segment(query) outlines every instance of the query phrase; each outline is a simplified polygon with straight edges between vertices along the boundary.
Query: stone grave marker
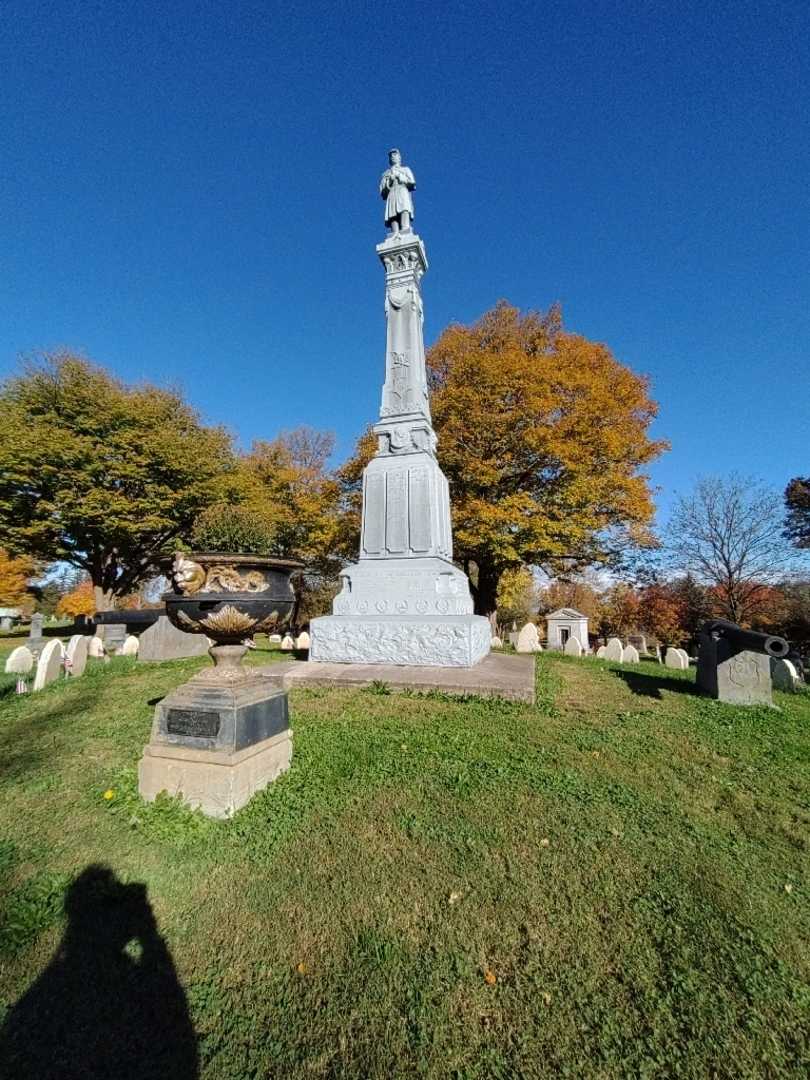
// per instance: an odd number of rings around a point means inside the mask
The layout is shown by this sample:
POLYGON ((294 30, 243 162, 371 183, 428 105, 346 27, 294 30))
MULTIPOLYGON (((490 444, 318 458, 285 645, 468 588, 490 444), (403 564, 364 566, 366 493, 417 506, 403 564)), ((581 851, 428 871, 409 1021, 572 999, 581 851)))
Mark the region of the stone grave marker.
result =
POLYGON ((5 670, 7 674, 17 674, 16 690, 18 694, 27 692, 27 681, 26 677, 32 670, 34 663, 34 656, 26 646, 18 646, 11 652, 6 661, 5 670))
POLYGON ((282 636, 279 634, 272 634, 268 636, 268 643, 275 645, 280 645, 282 641, 282 636))
POLYGON ((52 639, 45 644, 39 655, 33 687, 34 691, 42 690, 45 686, 59 678, 62 669, 63 659, 63 649, 62 642, 58 639, 52 639))
POLYGON ((568 656, 581 657, 583 653, 582 646, 579 640, 573 637, 570 637, 566 642, 563 650, 564 654, 568 656))
POLYGON ((304 630, 297 638, 295 642, 295 648, 298 650, 309 650, 310 646, 310 634, 304 630))
POLYGON ((665 656, 665 666, 677 670, 688 670, 688 659, 684 651, 680 649, 672 647, 668 647, 665 656))
POLYGON ((71 677, 79 677, 84 673, 86 666, 88 657, 90 638, 86 636, 76 635, 70 639, 67 651, 66 660, 70 662, 66 666, 66 673, 71 677))
POLYGON ((539 651, 539 638, 536 625, 532 623, 528 623, 523 626, 518 635, 516 646, 517 653, 530 653, 539 651))
POLYGON ((791 693, 797 691, 799 684, 799 679, 797 669, 789 659, 770 657, 772 687, 778 690, 791 693))
POLYGON ((628 643, 634 647, 638 652, 640 657, 650 655, 649 652, 646 639, 646 635, 642 633, 628 635, 628 643))
POLYGON ((606 652, 606 645, 600 645, 596 652, 596 658, 605 658, 606 652))
POLYGON ((88 652, 89 656, 98 659, 104 659, 105 655, 104 644, 101 638, 97 636, 92 636, 89 640, 88 652))
POLYGON ((496 635, 491 638, 491 648, 501 648, 503 644, 501 638, 496 635))
POLYGON ((280 646, 283 651, 293 651, 295 647, 294 640, 288 633, 282 640, 280 646))
POLYGON ((616 637, 613 637, 608 640, 604 657, 608 661, 621 662, 623 657, 624 648, 620 639, 616 637))
POLYGON ((639 663, 640 657, 639 652, 635 646, 629 643, 623 650, 622 657, 622 663, 639 663))
POLYGON ((204 635, 187 633, 175 627, 166 615, 161 615, 154 624, 143 631, 138 640, 138 662, 154 662, 174 660, 206 655, 209 647, 208 639, 204 635))
POLYGON ((97 633, 104 643, 105 651, 109 653, 115 653, 119 652, 127 638, 126 625, 123 623, 107 623, 97 626, 97 633))
POLYGON ((133 635, 127 635, 119 651, 120 655, 138 657, 139 645, 138 638, 133 635))

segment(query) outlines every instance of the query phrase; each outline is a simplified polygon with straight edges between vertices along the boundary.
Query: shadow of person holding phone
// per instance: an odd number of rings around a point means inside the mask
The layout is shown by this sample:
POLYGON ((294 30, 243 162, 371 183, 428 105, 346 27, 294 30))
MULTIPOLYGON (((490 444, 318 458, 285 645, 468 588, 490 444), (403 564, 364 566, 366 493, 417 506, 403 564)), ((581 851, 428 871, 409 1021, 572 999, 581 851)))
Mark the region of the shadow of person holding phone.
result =
POLYGON ((71 885, 64 900, 68 923, 60 946, 46 969, 9 1011, 0 1032, 0 1076, 22 1080, 179 1080, 197 1080, 199 1073, 197 1044, 185 997, 168 950, 159 933, 143 883, 122 884, 107 866, 94 865, 87 867, 71 885))

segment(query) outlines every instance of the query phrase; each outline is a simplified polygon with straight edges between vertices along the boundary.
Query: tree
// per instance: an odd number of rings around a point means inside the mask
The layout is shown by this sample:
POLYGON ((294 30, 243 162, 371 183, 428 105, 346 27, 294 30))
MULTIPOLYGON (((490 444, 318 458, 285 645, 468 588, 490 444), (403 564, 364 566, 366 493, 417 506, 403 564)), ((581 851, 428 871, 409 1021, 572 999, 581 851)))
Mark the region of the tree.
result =
POLYGON ((27 590, 29 580, 35 569, 33 560, 26 556, 16 557, 11 556, 4 549, 0 548, 0 606, 7 607, 16 607, 25 606, 29 599, 27 590))
POLYGON ((571 608, 586 616, 594 628, 598 625, 601 614, 601 600, 595 588, 584 579, 558 578, 549 584, 540 594, 540 611, 545 614, 562 608, 571 608))
POLYGON ((539 603, 539 592, 537 584, 529 567, 522 566, 508 569, 501 576, 497 596, 497 608, 498 620, 503 626, 515 621, 523 624, 533 615, 537 614, 539 603))
POLYGON ((787 513, 785 527, 785 536, 799 548, 810 548, 810 478, 795 478, 789 482, 785 491, 785 505, 787 513))
POLYGON ((667 549, 675 566, 709 588, 718 613, 736 623, 747 624, 757 615, 758 609, 769 601, 769 588, 791 570, 796 557, 780 531, 782 508, 779 496, 755 481, 733 474, 727 478, 705 477, 698 482, 693 493, 677 499, 667 530, 667 549))
POLYGON ((659 642, 676 646, 681 644, 688 636, 684 623, 684 607, 677 593, 670 584, 658 583, 646 586, 640 590, 638 608, 638 628, 654 636, 659 642))
POLYGON ((471 577, 477 613, 489 615, 495 610, 499 580, 506 569, 532 564, 553 571, 611 562, 629 545, 653 543, 648 528, 654 510, 645 468, 667 445, 649 438, 648 428, 656 414, 646 380, 618 362, 606 347, 562 330, 559 310, 553 307, 547 314, 525 313, 502 301, 471 326, 451 325, 429 351, 427 359, 434 421, 439 438, 439 461, 451 484, 456 555, 471 577))
POLYGON ((74 617, 81 615, 91 616, 96 612, 95 597, 95 591, 92 583, 89 579, 85 579, 69 592, 61 597, 56 606, 56 615, 74 617))
POLYGON ((0 540, 10 551, 69 563, 88 574, 96 591, 96 609, 111 607, 113 597, 129 593, 141 580, 155 572, 176 541, 186 535, 199 512, 221 495, 216 484, 234 467, 230 439, 223 429, 204 427, 195 412, 177 394, 148 385, 127 386, 85 359, 63 352, 30 364, 0 387, 0 540))

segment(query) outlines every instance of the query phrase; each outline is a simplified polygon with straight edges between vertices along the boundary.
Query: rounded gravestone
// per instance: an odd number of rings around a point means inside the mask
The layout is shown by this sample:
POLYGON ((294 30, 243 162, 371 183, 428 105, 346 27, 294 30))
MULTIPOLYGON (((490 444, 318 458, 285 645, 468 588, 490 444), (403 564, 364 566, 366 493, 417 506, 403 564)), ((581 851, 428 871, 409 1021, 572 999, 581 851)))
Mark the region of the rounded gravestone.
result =
POLYGON ((282 640, 280 646, 283 651, 293 651, 294 647, 295 647, 293 639, 288 633, 282 640))
POLYGON ((5 673, 23 675, 28 674, 32 670, 34 663, 33 655, 27 647, 23 646, 18 646, 11 652, 6 661, 5 668, 5 673))
POLYGON ((665 656, 665 666, 677 670, 686 670, 688 667, 688 660, 684 651, 673 647, 668 647, 665 656))
POLYGON ((606 654, 606 645, 600 645, 597 650, 596 655, 597 658, 604 658, 606 654))
POLYGON ((56 639, 47 642, 39 656, 33 686, 33 691, 39 691, 58 678, 62 670, 63 656, 63 647, 61 641, 56 639))
POLYGON ((539 638, 536 625, 532 623, 528 623, 523 626, 518 635, 516 646, 517 653, 529 653, 539 651, 539 638))
POLYGON ((310 637, 309 632, 303 631, 296 640, 295 645, 296 649, 301 650, 308 650, 310 647, 310 637))
POLYGON ((102 640, 99 636, 94 636, 89 639, 88 650, 88 656, 98 659, 103 659, 105 655, 104 645, 102 640))
POLYGON ((772 657, 770 663, 772 684, 775 689, 785 692, 795 692, 798 688, 798 674, 794 665, 790 660, 772 657))
POLYGON ((623 653, 624 649, 621 641, 618 637, 613 637, 608 640, 604 657, 607 660, 618 662, 622 662, 623 653))
POLYGON ((66 668, 67 672, 70 677, 80 677, 84 672, 86 667, 88 656, 90 639, 85 636, 78 636, 71 638, 67 652, 67 660, 71 662, 66 668))
POLYGON ((639 663, 639 651, 632 645, 628 644, 624 649, 622 655, 622 663, 639 663))
POLYGON ((503 644, 501 638, 496 635, 492 637, 490 643, 492 648, 501 648, 503 644))
POLYGON ((680 648, 678 651, 680 652, 684 660, 684 669, 688 669, 689 665, 689 656, 685 649, 680 648))
POLYGON ((580 657, 582 654, 582 646, 578 639, 571 637, 570 636, 564 647, 564 653, 569 656, 580 657))
POLYGON ((139 647, 138 638, 133 635, 128 635, 125 639, 120 651, 120 655, 127 656, 137 656, 139 647))

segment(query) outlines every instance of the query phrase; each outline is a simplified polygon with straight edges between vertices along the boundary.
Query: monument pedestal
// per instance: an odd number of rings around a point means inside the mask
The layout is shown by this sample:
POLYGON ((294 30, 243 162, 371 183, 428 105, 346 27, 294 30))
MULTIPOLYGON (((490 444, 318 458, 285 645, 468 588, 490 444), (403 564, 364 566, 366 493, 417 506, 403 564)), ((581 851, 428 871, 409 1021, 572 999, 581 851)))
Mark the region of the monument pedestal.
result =
POLYGON ((239 673, 225 680, 216 669, 207 669, 171 693, 156 706, 151 737, 139 765, 139 792, 149 802, 162 791, 182 798, 193 808, 199 808, 209 817, 228 818, 290 766, 292 751, 292 734, 289 727, 287 692, 278 689, 268 692, 267 680, 237 668, 239 673))

